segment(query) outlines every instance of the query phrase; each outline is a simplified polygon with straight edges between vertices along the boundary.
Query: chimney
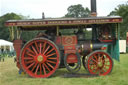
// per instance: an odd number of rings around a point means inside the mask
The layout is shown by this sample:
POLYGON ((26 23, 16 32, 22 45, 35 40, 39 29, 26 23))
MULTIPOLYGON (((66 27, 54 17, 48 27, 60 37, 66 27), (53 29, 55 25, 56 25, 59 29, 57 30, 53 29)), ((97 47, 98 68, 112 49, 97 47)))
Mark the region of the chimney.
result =
POLYGON ((42 15, 42 19, 45 19, 45 16, 43 11, 42 15))
POLYGON ((96 0, 91 0, 91 15, 92 17, 96 17, 97 15, 96 4, 96 0))

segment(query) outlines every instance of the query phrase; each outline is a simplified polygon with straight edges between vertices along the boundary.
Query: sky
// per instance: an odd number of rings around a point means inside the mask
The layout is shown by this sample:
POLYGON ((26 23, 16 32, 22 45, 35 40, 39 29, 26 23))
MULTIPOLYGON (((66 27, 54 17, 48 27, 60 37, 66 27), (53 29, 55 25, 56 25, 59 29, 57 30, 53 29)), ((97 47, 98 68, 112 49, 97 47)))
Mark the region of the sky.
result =
MULTIPOLYGON (((0 0, 0 16, 4 15, 4 14, 13 12, 19 14, 23 15, 24 16, 29 16, 31 18, 41 18, 42 16, 42 12, 46 13, 45 14, 45 17, 54 17, 52 18, 60 17, 64 16, 67 12, 67 8, 72 5, 82 4, 83 7, 88 7, 90 10, 90 0, 0 0)), ((97 10, 98 16, 106 16, 112 11, 120 4, 123 4, 127 2, 125 1, 128 1, 128 0, 101 0, 97 0, 97 10)))

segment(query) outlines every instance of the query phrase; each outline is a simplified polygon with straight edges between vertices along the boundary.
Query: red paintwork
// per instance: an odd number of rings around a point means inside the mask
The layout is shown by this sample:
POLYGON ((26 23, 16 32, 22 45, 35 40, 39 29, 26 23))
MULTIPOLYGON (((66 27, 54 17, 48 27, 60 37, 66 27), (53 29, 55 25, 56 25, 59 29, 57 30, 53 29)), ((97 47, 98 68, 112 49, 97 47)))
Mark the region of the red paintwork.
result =
POLYGON ((64 46, 64 50, 76 50, 76 46, 74 45, 70 45, 68 46, 64 46))
POLYGON ((74 34, 73 36, 62 36, 62 45, 64 46, 64 50, 65 54, 74 53, 76 53, 76 48, 77 42, 77 38, 74 34))
POLYGON ((77 63, 78 62, 76 53, 77 51, 76 47, 77 43, 77 39, 76 35, 71 35, 69 36, 60 36, 62 37, 58 36, 56 39, 56 44, 59 45, 61 44, 64 48, 64 55, 68 54, 67 55, 67 63, 77 63))
POLYGON ((77 43, 77 37, 74 35, 70 36, 62 36, 62 45, 64 46, 64 50, 65 56, 67 53, 67 61, 66 59, 67 63, 77 63, 78 62, 76 53, 77 51, 76 47, 77 43))
POLYGON ((104 76, 110 73, 112 69, 112 61, 110 57, 107 53, 99 51, 100 52, 96 52, 89 56, 87 67, 89 72, 92 74, 97 74, 98 73, 100 75, 104 75, 104 76), (99 67, 98 64, 100 61, 102 64, 104 66, 99 67), (103 55, 101 56, 95 56, 97 55, 103 55), (104 54, 105 57, 103 57, 104 54), (107 66, 107 70, 106 68, 107 66), (102 70, 102 74, 101 72, 102 70), (103 62, 101 62, 101 61, 102 61, 103 62), (109 64, 108 65, 108 63, 109 63, 109 64), (93 67, 93 68, 92 69, 92 67, 93 67), (106 71, 105 72, 105 70, 106 70, 106 71))
POLYGON ((22 46, 22 40, 18 39, 20 40, 14 40, 13 45, 16 52, 17 67, 20 69, 21 68, 19 63, 19 59, 22 46))
POLYGON ((78 51, 74 50, 65 50, 65 52, 64 50, 65 54, 76 53, 78 51))
POLYGON ((112 42, 114 40, 99 40, 102 42, 112 42))
POLYGON ((101 50, 106 50, 108 48, 106 47, 102 47, 101 50))
POLYGON ((78 62, 77 55, 73 53, 67 55, 67 60, 66 60, 68 64, 71 63, 77 63, 78 62))
POLYGON ((58 45, 62 45, 64 48, 64 53, 67 54, 72 53, 76 53, 77 37, 74 35, 70 35, 72 36, 57 36, 56 38, 56 42, 54 42, 58 45))
POLYGON ((76 35, 71 35, 73 36, 62 36, 62 45, 67 46, 73 45, 71 46, 76 45, 77 45, 77 39, 76 35))
POLYGON ((58 45, 62 44, 61 43, 61 36, 57 36, 56 38, 56 42, 54 42, 58 45))
POLYGON ((60 57, 58 50, 52 42, 46 39, 35 39, 31 41, 27 44, 25 46, 23 49, 21 56, 21 63, 22 67, 26 73, 32 77, 39 78, 45 78, 51 76, 56 70, 59 67, 60 57), (40 59, 37 58, 42 58, 40 59))

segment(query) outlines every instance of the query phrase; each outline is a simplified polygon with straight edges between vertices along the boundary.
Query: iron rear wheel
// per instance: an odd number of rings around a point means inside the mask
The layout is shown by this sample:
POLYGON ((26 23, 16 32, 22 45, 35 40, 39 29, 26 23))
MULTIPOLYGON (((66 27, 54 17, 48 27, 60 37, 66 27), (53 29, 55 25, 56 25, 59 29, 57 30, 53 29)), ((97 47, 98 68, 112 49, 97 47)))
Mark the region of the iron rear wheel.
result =
POLYGON ((51 76, 56 70, 59 66, 60 60, 60 56, 59 51, 56 45, 51 41, 45 38, 36 38, 30 41, 23 47, 20 58, 20 63, 22 67, 22 68, 29 76, 37 78, 45 78, 51 76))
POLYGON ((113 66, 113 61, 109 54, 103 51, 97 50, 99 51, 95 51, 88 55, 88 57, 87 61, 86 66, 88 69, 87 70, 92 74, 97 74, 105 76, 106 75, 110 73, 111 73, 113 66))

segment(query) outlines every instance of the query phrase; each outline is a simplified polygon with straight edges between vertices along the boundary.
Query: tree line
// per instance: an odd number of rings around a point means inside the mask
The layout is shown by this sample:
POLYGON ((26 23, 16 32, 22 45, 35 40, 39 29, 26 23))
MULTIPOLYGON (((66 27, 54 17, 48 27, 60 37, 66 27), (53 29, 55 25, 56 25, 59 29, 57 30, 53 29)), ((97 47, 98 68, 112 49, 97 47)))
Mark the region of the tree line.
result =
MULTIPOLYGON (((108 16, 121 16, 123 19, 123 23, 121 24, 120 35, 121 39, 126 39, 126 32, 128 32, 128 2, 124 3, 126 4, 121 4, 119 5, 111 12, 110 13, 108 16)), ((13 13, 8 13, 0 17, 0 39, 9 40, 10 40, 9 37, 10 36, 9 31, 5 25, 5 22, 8 20, 16 20, 27 19, 29 18, 22 15, 20 15, 13 13)), ((64 17, 68 17, 68 18, 70 17, 79 18, 77 17, 82 18, 87 17, 89 16, 91 12, 88 7, 85 8, 80 4, 76 5, 72 5, 67 8, 68 13, 63 16, 64 17)), ((22 34, 22 38, 26 39, 24 40, 30 40, 28 39, 33 37, 38 33, 36 32, 23 32, 22 34), (27 36, 28 35, 30 36, 27 36)))
POLYGON ((109 16, 121 16, 123 19, 123 23, 121 23, 120 32, 120 38, 122 39, 126 39, 126 32, 128 32, 128 1, 124 4, 118 5, 117 9, 116 7, 112 12, 110 12, 109 16))

